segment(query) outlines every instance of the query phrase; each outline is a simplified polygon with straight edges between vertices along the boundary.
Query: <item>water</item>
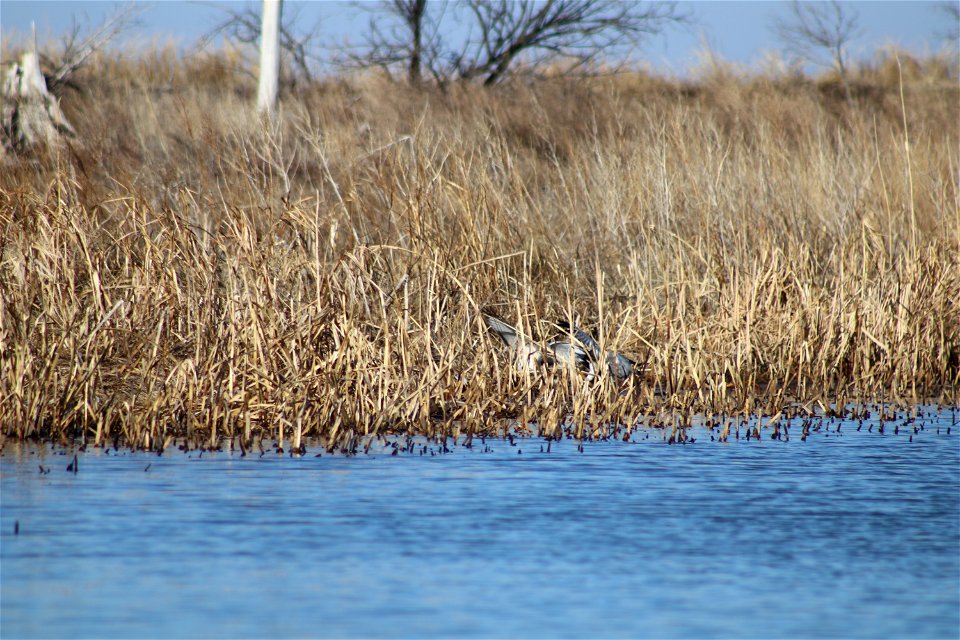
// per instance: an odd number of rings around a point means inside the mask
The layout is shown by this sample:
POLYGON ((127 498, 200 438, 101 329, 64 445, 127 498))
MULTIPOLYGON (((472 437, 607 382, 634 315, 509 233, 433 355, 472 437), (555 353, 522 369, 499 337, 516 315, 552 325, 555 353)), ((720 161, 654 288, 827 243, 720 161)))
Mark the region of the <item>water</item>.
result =
POLYGON ((659 431, 641 432, 631 442, 563 443, 553 443, 549 454, 541 440, 495 441, 443 455, 290 456, 168 451, 164 454, 80 452, 78 474, 66 472, 73 451, 30 448, 7 442, 0 459, 1 631, 3 637, 907 637, 959 637, 960 626, 960 430, 949 413, 924 421, 925 430, 878 433, 830 423, 807 439, 711 442, 708 430, 695 431, 696 444, 666 445, 659 431))

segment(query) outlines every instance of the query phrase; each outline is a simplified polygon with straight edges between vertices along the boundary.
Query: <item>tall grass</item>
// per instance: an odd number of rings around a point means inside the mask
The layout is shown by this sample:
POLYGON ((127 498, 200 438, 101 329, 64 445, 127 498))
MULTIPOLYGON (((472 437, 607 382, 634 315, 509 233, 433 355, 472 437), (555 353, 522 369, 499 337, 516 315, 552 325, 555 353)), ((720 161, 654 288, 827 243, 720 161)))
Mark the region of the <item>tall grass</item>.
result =
POLYGON ((638 424, 686 424, 694 414, 783 416, 798 412, 836 411, 865 402, 957 402, 960 378, 960 157, 957 74, 941 61, 919 61, 890 79, 879 64, 854 83, 849 101, 828 81, 739 76, 717 69, 690 83, 639 75, 589 80, 556 79, 494 88, 456 87, 447 94, 395 85, 373 77, 336 79, 297 88, 284 99, 278 123, 267 125, 252 114, 253 83, 226 54, 186 61, 162 49, 145 57, 100 57, 61 102, 79 137, 60 147, 5 161, 0 182, 0 427, 8 438, 82 438, 156 449, 181 436, 214 446, 225 439, 275 438, 299 449, 303 438, 320 437, 328 448, 355 451, 377 434, 400 433, 446 438, 537 428, 547 436, 618 437, 638 424), (605 344, 638 359, 643 372, 621 385, 603 375, 591 382, 563 369, 520 371, 486 327, 482 313, 496 314, 541 340, 563 335, 553 322, 576 318, 605 344))

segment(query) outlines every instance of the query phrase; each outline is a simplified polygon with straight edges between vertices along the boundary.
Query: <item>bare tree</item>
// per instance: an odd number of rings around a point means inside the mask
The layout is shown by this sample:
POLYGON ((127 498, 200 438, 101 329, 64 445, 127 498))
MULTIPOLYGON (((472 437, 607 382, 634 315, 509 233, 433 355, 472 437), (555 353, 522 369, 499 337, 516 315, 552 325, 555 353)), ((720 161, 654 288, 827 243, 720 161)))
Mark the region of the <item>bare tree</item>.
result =
POLYGON ((791 6, 790 18, 777 21, 775 28, 785 47, 786 51, 803 60, 817 65, 833 67, 840 76, 842 82, 846 85, 848 74, 848 46, 850 42, 860 36, 862 32, 859 27, 859 16, 854 10, 835 0, 828 2, 801 2, 794 0, 791 6), (830 57, 825 59, 824 52, 830 57))
POLYGON ((522 54, 530 54, 532 66, 563 58, 578 67, 590 65, 601 56, 622 52, 622 48, 637 46, 644 37, 658 33, 669 23, 687 20, 672 2, 641 3, 616 0, 466 0, 474 18, 479 34, 469 42, 456 62, 458 75, 463 78, 482 77, 485 86, 499 82, 522 54))
POLYGON ((454 78, 480 80, 486 85, 495 84, 508 75, 521 58, 533 69, 562 59, 573 67, 587 67, 603 57, 624 59, 628 49, 636 46, 647 36, 658 33, 670 22, 685 22, 689 17, 680 12, 675 2, 647 2, 616 0, 462 0, 452 3, 421 0, 390 0, 378 6, 380 11, 371 22, 371 33, 363 50, 350 58, 358 66, 405 67, 410 82, 419 82, 426 71, 442 83, 454 78), (470 34, 464 42, 453 43, 440 38, 440 24, 446 14, 469 25, 470 34), (386 21, 394 22, 392 28, 384 27, 386 21))
MULTIPOLYGON (((388 0, 372 8, 374 15, 370 22, 370 31, 360 55, 351 56, 352 63, 357 66, 378 66, 388 71, 391 67, 404 66, 410 84, 420 84, 425 68, 435 77, 441 76, 436 64, 440 50, 440 41, 437 26, 446 6, 446 2, 429 2, 438 10, 434 16, 428 9, 428 0, 388 0)), ((366 8, 371 5, 359 5, 366 8)))

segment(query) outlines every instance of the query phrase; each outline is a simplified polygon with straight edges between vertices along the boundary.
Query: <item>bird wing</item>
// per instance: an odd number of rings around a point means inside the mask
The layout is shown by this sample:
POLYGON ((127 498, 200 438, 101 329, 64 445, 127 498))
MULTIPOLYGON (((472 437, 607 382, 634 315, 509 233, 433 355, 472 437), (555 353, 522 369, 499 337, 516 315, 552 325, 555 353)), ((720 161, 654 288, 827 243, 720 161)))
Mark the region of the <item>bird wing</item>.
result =
POLYGON ((595 360, 595 361, 599 361, 601 356, 601 351, 600 346, 592 336, 575 325, 574 328, 574 337, 584 345, 590 352, 595 360))
POLYGON ((485 315, 488 326, 499 336, 508 347, 515 348, 518 343, 518 335, 517 331, 514 327, 499 319, 493 316, 485 315))
POLYGON ((538 344, 524 338, 514 327, 495 317, 485 314, 485 318, 489 327, 494 331, 514 354, 517 367, 522 370, 534 370, 545 363, 545 355, 538 344))
POLYGON ((578 342, 585 347, 584 354, 592 359, 596 362, 600 360, 601 354, 601 350, 599 344, 587 333, 574 324, 571 332, 571 325, 565 320, 560 320, 557 324, 563 330, 567 332, 578 342))
POLYGON ((555 361, 575 368, 582 371, 591 372, 593 368, 591 359, 588 354, 583 348, 566 341, 555 341, 548 345, 555 361))
MULTIPOLYGON (((608 350, 603 353, 608 369, 617 379, 625 379, 633 373, 635 361, 622 354, 608 350)), ((601 350, 600 346, 592 336, 574 324, 574 337, 589 350, 595 363, 599 363, 601 359, 601 350)))

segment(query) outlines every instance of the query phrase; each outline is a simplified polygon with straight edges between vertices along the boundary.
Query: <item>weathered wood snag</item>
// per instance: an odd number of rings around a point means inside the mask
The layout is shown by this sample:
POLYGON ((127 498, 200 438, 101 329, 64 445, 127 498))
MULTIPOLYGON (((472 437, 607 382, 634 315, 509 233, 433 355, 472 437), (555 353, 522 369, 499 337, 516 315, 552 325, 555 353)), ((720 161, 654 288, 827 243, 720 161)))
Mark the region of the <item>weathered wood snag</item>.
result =
POLYGON ((0 127, 2 131, 2 154, 27 150, 39 144, 54 145, 62 133, 73 137, 76 133, 61 111, 58 98, 50 93, 40 68, 38 55, 34 52, 24 52, 19 62, 15 62, 6 74, 3 84, 3 100, 0 127))

